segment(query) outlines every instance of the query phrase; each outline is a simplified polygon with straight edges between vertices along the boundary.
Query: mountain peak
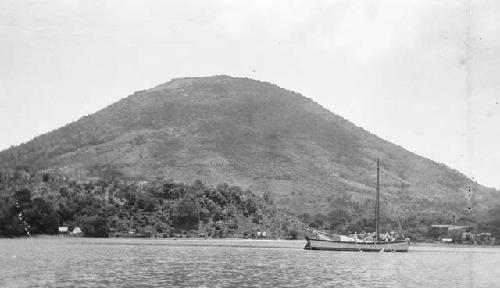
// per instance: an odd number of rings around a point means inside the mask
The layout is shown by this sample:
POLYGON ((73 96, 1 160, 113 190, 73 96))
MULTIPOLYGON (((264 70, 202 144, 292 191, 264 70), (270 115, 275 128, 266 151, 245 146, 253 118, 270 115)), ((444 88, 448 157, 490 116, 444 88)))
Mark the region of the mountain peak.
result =
POLYGON ((250 79, 246 78, 233 77, 226 75, 213 75, 215 76, 193 77, 184 77, 174 78, 167 82, 150 89, 147 91, 159 91, 167 89, 176 89, 185 88, 194 85, 205 84, 209 84, 226 83, 230 81, 245 79, 250 79))

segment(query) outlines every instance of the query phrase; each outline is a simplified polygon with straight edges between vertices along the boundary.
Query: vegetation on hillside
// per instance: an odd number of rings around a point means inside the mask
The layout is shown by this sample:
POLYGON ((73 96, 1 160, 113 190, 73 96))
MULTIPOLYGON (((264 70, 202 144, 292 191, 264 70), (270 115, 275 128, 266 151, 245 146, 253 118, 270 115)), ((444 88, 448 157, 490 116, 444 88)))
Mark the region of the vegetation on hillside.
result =
POLYGON ((152 89, 137 92, 95 113, 47 134, 40 136, 25 144, 0 152, 0 167, 10 168, 23 165, 73 176, 93 176, 100 173, 101 167, 114 166, 121 174, 120 178, 153 180, 158 177, 172 179, 177 182, 192 183, 198 179, 207 185, 215 186, 220 183, 236 183, 244 189, 251 188, 256 194, 269 196, 277 206, 297 215, 305 213, 326 215, 339 209, 343 209, 359 218, 357 210, 367 211, 374 197, 376 159, 381 158, 383 189, 388 195, 392 217, 402 219, 423 214, 441 213, 445 221, 452 221, 453 215, 460 219, 469 207, 476 213, 488 210, 500 197, 498 191, 486 188, 472 181, 457 171, 419 156, 375 136, 299 94, 281 88, 275 85, 249 79, 224 76, 209 77, 176 79, 152 89))
MULTIPOLYGON (((374 231, 373 209, 359 206, 355 209, 349 209, 352 203, 334 208, 327 214, 318 213, 311 215, 305 212, 297 218, 275 207, 267 194, 263 199, 248 191, 243 191, 239 187, 222 184, 212 187, 207 187, 199 180, 190 185, 158 179, 154 181, 122 181, 111 173, 104 179, 75 180, 63 175, 44 173, 40 174, 26 168, 11 170, 0 170, 0 236, 15 236, 43 234, 58 234, 58 226, 80 227, 87 237, 131 236, 140 237, 254 237, 257 231, 266 231, 270 238, 299 238, 304 232, 302 228, 307 227, 342 234, 374 231)), ((423 213, 417 216, 402 218, 392 218, 382 212, 380 227, 382 231, 396 231, 417 241, 430 238, 429 228, 432 224, 447 222, 438 214, 423 213)), ((458 224, 469 225, 477 232, 490 232, 500 240, 500 205, 488 211, 487 216, 480 221, 470 218, 458 218, 458 224)))
POLYGON ((28 234, 57 234, 59 226, 80 227, 86 236, 93 237, 123 236, 160 237, 206 236, 211 237, 251 237, 257 231, 266 231, 268 236, 274 238, 296 236, 301 223, 295 218, 269 205, 250 191, 242 191, 239 187, 221 184, 216 187, 207 187, 197 180, 191 185, 161 180, 150 182, 124 182, 117 179, 76 181, 60 175, 46 174, 39 175, 30 173, 24 170, 5 170, 0 173, 0 236, 18 236, 28 234))
POLYGON ((306 223, 322 229, 343 232, 372 229, 377 159, 381 159, 382 223, 384 229, 405 231, 416 238, 424 237, 429 224, 444 224, 470 225, 479 228, 495 227, 494 205, 500 201, 500 192, 479 185, 459 172, 414 154, 374 135, 323 108, 312 100, 274 85, 249 79, 224 76, 176 79, 152 89, 137 92, 93 114, 16 147, 0 152, 0 167, 11 169, 24 164, 34 171, 44 171, 55 177, 86 180, 81 182, 70 180, 53 180, 10 188, 4 197, 1 215, 13 215, 14 193, 24 188, 30 190, 35 207, 50 206, 59 222, 93 226, 103 223, 101 218, 84 219, 91 216, 102 217, 111 232, 130 229, 145 233, 176 233, 189 230, 193 227, 179 227, 177 213, 192 206, 198 217, 183 216, 187 222, 198 218, 198 232, 216 227, 239 233, 247 227, 264 224, 252 222, 256 218, 270 219, 273 205, 301 218, 306 223), (249 197, 257 204, 257 214, 245 216, 245 210, 230 197, 226 199, 229 204, 219 203, 199 191, 218 189, 220 183, 234 183, 241 187, 242 198, 249 197), (185 191, 171 199, 158 194, 166 184, 185 191), (229 228, 229 219, 238 219, 238 229, 229 228), (178 183, 193 183, 199 179, 207 187, 198 189, 199 184, 183 185, 178 183), (214 203, 222 212, 201 201, 200 197, 214 203), (73 218, 64 218, 64 209, 69 209, 73 218), (170 185, 155 179, 173 179, 170 185), (146 209, 142 208, 144 203, 153 203, 146 209), (85 208, 73 207, 72 201, 85 208), (252 188, 252 198, 245 190, 252 188), (218 219, 220 212, 227 218, 218 219), (157 227, 150 223, 165 223, 157 227))

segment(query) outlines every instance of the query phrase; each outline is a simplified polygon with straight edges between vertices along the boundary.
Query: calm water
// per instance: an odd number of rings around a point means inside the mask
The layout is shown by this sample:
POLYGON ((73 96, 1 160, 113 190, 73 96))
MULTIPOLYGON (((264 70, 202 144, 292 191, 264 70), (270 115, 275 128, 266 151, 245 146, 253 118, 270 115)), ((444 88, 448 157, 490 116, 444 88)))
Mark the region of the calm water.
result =
POLYGON ((48 239, 0 239, 0 287, 171 287, 175 286, 190 287, 273 287, 277 286, 300 287, 500 287, 500 249, 475 247, 438 247, 412 246, 409 253, 380 253, 308 251, 302 249, 306 241, 240 240, 185 240, 52 238, 48 239))

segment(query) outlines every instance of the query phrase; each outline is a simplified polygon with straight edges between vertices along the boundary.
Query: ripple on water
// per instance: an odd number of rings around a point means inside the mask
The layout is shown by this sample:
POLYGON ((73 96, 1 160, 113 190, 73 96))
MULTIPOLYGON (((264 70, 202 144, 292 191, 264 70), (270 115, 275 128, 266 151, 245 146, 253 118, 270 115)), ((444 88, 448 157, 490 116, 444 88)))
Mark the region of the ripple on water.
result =
POLYGON ((90 239, 0 239, 0 287, 169 287, 173 286, 196 287, 258 287, 263 286, 314 287, 493 287, 500 282, 500 250, 495 248, 483 248, 413 247, 410 253, 369 253, 313 251, 303 250, 304 241, 183 240, 90 239))

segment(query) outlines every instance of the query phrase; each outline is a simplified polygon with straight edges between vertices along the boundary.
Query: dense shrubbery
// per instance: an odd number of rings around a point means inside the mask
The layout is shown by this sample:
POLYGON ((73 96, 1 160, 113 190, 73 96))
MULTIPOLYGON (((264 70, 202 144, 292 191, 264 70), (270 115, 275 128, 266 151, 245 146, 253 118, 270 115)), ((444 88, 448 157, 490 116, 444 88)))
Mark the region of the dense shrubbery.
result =
MULTIPOLYGON (((106 177, 107 180, 77 181, 59 175, 43 174, 38 175, 24 168, 10 171, 0 171, 0 236, 22 236, 28 231, 32 234, 58 234, 58 226, 80 227, 87 237, 101 237, 131 235, 148 237, 152 236, 167 237, 188 235, 192 236, 203 235, 214 237, 237 236, 251 237, 258 230, 266 230, 271 237, 292 238, 300 238, 303 232, 300 228, 304 226, 343 234, 374 230, 373 209, 366 205, 355 205, 345 199, 326 214, 317 213, 313 215, 305 213, 296 218, 274 207, 268 195, 263 199, 248 191, 242 191, 239 187, 222 184, 215 187, 207 187, 197 180, 191 185, 162 180, 147 182, 120 182, 117 177, 106 177)), ((442 213, 438 213, 431 209, 427 211, 414 211, 408 214, 392 218, 382 213, 380 226, 383 231, 391 230, 401 232, 414 239, 422 240, 429 237, 428 228, 433 224, 447 224, 468 225, 480 232, 490 232, 500 240, 500 208, 496 207, 480 218, 471 216, 450 217, 442 213)))
POLYGON ((89 216, 84 218, 83 218, 81 222, 81 229, 85 236, 90 237, 108 237, 109 235, 107 229, 106 219, 100 216, 89 216))
POLYGON ((274 237, 286 237, 287 230, 280 229, 283 226, 296 228, 300 223, 293 217, 273 207, 249 191, 242 191, 239 187, 222 184, 214 188, 205 186, 199 180, 190 185, 161 180, 150 182, 123 182, 113 178, 109 180, 80 181, 68 180, 61 176, 45 174, 41 175, 24 174, 24 178, 4 173, 0 187, 0 236, 20 236, 28 231, 32 234, 58 234, 58 226, 80 227, 86 236, 95 237, 121 236, 125 235, 170 237, 186 234, 193 236, 201 234, 217 237, 226 236, 241 236, 245 232, 250 235, 257 230, 265 230, 274 237))
POLYGON ((484 232, 491 232, 493 237, 494 237, 498 240, 500 240, 500 204, 488 211, 487 217, 480 223, 479 228, 484 232))
POLYGON ((32 199, 30 190, 26 189, 21 189, 16 191, 15 191, 11 198, 4 195, 0 201, 0 235, 7 236, 18 236, 27 233, 39 234, 40 233, 53 234, 58 232, 58 217, 51 205, 41 198, 37 197, 32 199))

